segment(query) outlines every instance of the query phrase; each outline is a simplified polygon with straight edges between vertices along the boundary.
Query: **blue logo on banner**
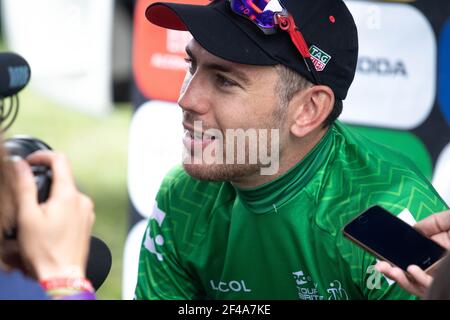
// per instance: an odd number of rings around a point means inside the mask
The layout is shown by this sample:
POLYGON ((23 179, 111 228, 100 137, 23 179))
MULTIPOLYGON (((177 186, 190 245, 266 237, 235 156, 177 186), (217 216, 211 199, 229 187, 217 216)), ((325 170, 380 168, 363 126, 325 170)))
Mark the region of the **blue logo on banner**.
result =
POLYGON ((445 117, 448 124, 450 124, 450 19, 445 25, 441 34, 439 53, 439 71, 438 98, 441 109, 445 117))

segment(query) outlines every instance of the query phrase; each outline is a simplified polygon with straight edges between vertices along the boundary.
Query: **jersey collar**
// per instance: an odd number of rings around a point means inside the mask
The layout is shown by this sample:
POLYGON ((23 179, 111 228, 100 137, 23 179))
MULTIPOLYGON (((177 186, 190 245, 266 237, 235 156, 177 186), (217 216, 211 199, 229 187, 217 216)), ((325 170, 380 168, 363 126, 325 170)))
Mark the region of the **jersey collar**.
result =
POLYGON ((259 214, 264 214, 273 212, 297 195, 310 181, 325 161, 332 147, 333 140, 332 137, 333 125, 320 141, 307 155, 307 156, 284 174, 274 180, 256 188, 242 189, 235 187, 238 196, 242 201, 243 205, 252 212, 259 214))

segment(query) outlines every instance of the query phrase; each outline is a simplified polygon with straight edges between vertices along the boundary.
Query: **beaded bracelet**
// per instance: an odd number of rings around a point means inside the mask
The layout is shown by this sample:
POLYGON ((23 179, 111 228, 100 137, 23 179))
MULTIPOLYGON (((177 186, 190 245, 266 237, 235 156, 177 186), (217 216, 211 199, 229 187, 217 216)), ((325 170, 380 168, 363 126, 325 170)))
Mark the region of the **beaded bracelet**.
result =
POLYGON ((77 291, 94 292, 94 288, 89 280, 85 278, 53 278, 49 279, 40 281, 41 286, 43 287, 45 291, 50 291, 60 289, 73 290, 77 291))
POLYGON ((94 293, 85 291, 63 290, 55 290, 53 291, 47 291, 46 293, 54 300, 96 300, 96 296, 94 293))
POLYGON ((52 278, 40 281, 40 283, 43 288, 47 293, 51 297, 56 300, 95 300, 96 298, 94 289, 91 283, 88 279, 79 277, 77 278, 52 278))

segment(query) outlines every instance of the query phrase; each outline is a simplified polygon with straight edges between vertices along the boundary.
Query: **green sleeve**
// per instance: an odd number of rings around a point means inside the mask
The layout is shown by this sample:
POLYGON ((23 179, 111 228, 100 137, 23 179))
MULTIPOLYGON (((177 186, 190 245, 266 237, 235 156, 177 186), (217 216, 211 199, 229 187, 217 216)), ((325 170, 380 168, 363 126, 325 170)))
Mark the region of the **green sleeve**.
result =
POLYGON ((184 268, 183 268, 173 235, 173 226, 174 222, 171 217, 170 202, 170 174, 162 184, 157 197, 155 206, 144 235, 140 252, 138 278, 135 294, 136 299, 169 300, 182 300, 195 299, 199 297, 198 290, 194 280, 184 268))

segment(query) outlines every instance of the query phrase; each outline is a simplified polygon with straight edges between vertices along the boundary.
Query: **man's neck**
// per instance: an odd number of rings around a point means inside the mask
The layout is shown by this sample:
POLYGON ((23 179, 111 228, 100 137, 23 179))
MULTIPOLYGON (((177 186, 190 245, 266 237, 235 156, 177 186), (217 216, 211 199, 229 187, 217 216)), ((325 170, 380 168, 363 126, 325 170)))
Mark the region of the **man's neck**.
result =
POLYGON ((259 171, 253 175, 244 177, 236 181, 230 182, 236 187, 242 189, 248 189, 257 187, 270 182, 285 174, 288 170, 292 168, 302 160, 320 141, 328 131, 329 127, 312 132, 310 135, 309 135, 296 142, 284 149, 287 150, 281 154, 280 152, 280 158, 279 169, 277 173, 273 175, 261 175, 259 171))

